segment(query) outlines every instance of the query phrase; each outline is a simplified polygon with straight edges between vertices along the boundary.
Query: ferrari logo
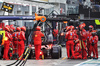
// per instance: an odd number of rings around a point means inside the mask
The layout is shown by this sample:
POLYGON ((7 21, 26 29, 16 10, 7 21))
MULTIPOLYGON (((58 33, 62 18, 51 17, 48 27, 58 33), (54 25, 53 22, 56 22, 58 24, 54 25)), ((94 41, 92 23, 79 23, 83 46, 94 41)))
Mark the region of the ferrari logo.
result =
POLYGON ((37 37, 37 35, 34 36, 37 37))

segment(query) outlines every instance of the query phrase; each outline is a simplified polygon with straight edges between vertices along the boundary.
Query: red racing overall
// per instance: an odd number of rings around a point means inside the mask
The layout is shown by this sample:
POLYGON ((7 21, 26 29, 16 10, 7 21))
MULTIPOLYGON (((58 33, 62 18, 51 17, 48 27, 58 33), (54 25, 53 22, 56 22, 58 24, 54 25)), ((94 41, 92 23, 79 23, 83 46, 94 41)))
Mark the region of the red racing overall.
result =
POLYGON ((42 40, 41 41, 41 37, 45 36, 44 35, 41 31, 35 31, 33 34, 34 45, 35 47, 35 52, 36 60, 39 60, 40 53, 42 40))
POLYGON ((98 58, 98 51, 97 46, 98 40, 98 36, 94 35, 96 36, 90 36, 90 40, 89 38, 90 44, 90 56, 92 51, 93 53, 93 58, 98 58))
POLYGON ((89 30, 87 33, 87 45, 88 53, 88 57, 90 57, 90 44, 89 39, 92 34, 91 35, 92 30, 91 33, 89 30))
POLYGON ((82 59, 82 54, 81 47, 79 43, 77 43, 75 47, 75 53, 74 51, 75 57, 75 59, 82 59))
POLYGON ((86 46, 86 42, 85 44, 87 38, 87 34, 85 29, 82 29, 80 32, 80 34, 81 38, 80 36, 81 41, 82 51, 82 55, 83 59, 87 59, 87 55, 86 48, 87 50, 86 46))
POLYGON ((17 36, 18 34, 18 50, 19 58, 24 52, 25 46, 24 41, 26 40, 25 36, 25 32, 24 31, 18 32, 17 36))
POLYGON ((67 55, 69 59, 70 57, 70 51, 71 49, 72 57, 74 57, 74 33, 72 31, 68 31, 66 34, 65 39, 67 39, 66 45, 67 55))
POLYGON ((17 52, 18 47, 18 35, 17 37, 18 33, 19 32, 14 32, 12 36, 13 38, 13 48, 14 46, 13 54, 17 52), (16 47, 17 49, 15 49, 16 47))
POLYGON ((9 32, 6 31, 5 34, 6 40, 4 42, 4 53, 3 57, 4 59, 9 60, 8 54, 10 42, 12 39, 12 38, 9 32))

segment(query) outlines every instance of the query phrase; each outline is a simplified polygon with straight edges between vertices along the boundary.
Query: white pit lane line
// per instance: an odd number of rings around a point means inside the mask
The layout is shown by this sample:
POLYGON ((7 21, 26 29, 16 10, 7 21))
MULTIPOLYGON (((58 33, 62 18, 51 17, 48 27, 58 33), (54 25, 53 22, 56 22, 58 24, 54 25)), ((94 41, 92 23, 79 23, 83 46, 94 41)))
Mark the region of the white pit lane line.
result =
MULTIPOLYGON (((74 65, 75 66, 80 66, 85 63, 90 61, 94 59, 89 59, 91 60, 87 60, 78 64, 74 65)), ((100 56, 98 56, 98 60, 99 58, 100 56)))
POLYGON ((92 59, 88 60, 87 60, 78 64, 74 65, 75 66, 79 66, 84 63, 91 61, 92 59))

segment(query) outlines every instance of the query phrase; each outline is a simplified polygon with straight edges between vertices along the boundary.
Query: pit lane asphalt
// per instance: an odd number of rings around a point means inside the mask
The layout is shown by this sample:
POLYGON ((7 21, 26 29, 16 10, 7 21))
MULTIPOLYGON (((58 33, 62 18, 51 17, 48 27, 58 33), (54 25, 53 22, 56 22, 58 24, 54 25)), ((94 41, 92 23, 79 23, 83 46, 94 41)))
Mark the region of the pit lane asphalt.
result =
MULTIPOLYGON (((62 49, 62 58, 58 59, 51 59, 37 60, 33 59, 29 60, 28 59, 25 65, 26 66, 73 66, 84 62, 90 60, 90 59, 85 60, 77 59, 78 60, 72 59, 67 59, 66 48, 64 46, 62 49)), ((5 66, 14 62, 16 60, 0 60, 0 66, 5 66)), ((99 54, 100 56, 100 51, 99 54)), ((81 66, 80 64, 79 66, 81 66)), ((99 43, 100 45, 100 42, 99 43)), ((13 66, 14 66, 14 65, 13 64, 13 66)), ((89 65, 88 64, 88 66, 89 66, 89 65)))
MULTIPOLYGON (((33 59, 26 61, 28 62, 24 65, 27 66, 72 66, 79 63, 86 61, 87 60, 75 60, 67 59, 66 50, 66 48, 64 46, 62 49, 63 53, 62 51, 62 58, 58 59, 51 59, 37 60, 33 59)), ((9 64, 14 62, 16 60, 0 60, 0 64, 1 66, 5 66, 9 64)))

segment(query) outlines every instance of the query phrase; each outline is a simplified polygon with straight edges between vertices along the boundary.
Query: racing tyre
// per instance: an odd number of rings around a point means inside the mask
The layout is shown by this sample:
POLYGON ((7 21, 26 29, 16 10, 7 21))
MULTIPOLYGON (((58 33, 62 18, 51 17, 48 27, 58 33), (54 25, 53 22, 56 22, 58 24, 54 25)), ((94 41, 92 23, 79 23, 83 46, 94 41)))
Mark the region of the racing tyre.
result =
POLYGON ((60 55, 60 59, 62 56, 62 48, 63 47, 59 46, 60 55))
POLYGON ((59 46, 53 46, 51 50, 51 55, 52 59, 59 59, 60 55, 59 46))

